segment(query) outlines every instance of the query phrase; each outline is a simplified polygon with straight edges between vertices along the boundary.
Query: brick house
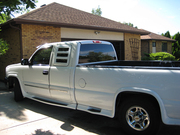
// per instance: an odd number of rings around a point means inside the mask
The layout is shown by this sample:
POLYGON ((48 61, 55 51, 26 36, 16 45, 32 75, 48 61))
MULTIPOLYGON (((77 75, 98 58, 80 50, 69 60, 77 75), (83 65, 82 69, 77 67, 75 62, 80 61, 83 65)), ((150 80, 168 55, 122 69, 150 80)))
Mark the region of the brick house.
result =
POLYGON ((7 41, 10 47, 7 53, 0 58, 0 79, 3 79, 5 76, 5 68, 7 65, 20 62, 22 58, 29 58, 36 49, 37 46, 45 43, 52 42, 56 42, 74 40, 86 40, 90 39, 110 41, 114 46, 117 52, 119 60, 141 60, 141 35, 147 35, 149 32, 131 27, 105 18, 82 11, 69 7, 56 3, 52 3, 42 7, 25 14, 16 18, 12 19, 5 23, 0 25, 2 30, 0 33, 0 37, 7 41))
POLYGON ((146 53, 150 53, 163 52, 167 52, 172 54, 172 42, 174 42, 176 41, 172 39, 167 37, 163 36, 150 32, 149 33, 148 35, 141 35, 141 54, 143 58, 145 52, 146 53))

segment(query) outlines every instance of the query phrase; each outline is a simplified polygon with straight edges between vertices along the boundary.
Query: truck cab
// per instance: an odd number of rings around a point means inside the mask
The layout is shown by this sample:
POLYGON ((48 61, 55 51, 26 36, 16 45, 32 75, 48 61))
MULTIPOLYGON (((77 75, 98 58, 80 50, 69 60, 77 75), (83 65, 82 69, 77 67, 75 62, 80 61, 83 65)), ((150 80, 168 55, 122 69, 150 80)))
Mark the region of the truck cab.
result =
MULTIPOLYGON (((108 42, 102 41, 75 41, 71 42, 59 42, 41 45, 38 48, 29 59, 23 59, 21 63, 22 66, 18 69, 17 73, 18 79, 21 83, 22 94, 26 97, 32 98, 36 100, 47 101, 51 103, 56 104, 59 106, 64 106, 76 109, 77 102, 76 102, 74 86, 75 69, 78 64, 89 63, 94 63, 108 61, 117 61, 117 56, 115 51, 113 45, 108 42)), ((7 76, 12 76, 10 72, 12 71, 8 72, 9 67, 14 66, 12 65, 7 68, 7 76)))

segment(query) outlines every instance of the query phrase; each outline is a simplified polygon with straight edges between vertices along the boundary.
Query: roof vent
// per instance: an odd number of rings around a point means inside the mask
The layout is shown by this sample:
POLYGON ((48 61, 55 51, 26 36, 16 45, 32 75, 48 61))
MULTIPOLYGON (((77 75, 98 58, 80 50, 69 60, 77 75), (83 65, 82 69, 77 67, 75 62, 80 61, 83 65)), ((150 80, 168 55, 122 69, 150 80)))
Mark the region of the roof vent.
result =
POLYGON ((43 7, 47 5, 45 4, 44 4, 39 7, 43 7))

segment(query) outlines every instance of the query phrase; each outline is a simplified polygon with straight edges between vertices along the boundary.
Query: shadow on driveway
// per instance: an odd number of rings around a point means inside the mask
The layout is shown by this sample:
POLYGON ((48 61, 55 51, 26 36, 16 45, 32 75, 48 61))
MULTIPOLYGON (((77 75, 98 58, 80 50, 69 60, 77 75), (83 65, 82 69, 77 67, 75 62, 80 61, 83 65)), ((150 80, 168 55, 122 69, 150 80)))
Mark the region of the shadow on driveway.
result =
MULTIPOLYGON (((37 102, 29 99, 25 99, 21 102, 15 102, 13 99, 13 92, 1 91, 0 92, 0 116, 3 114, 12 119, 15 119, 23 122, 27 120, 27 119, 26 115, 22 112, 25 110, 29 110, 57 120, 62 122, 65 124, 59 125, 59 129, 60 128, 66 131, 70 131, 74 130, 74 126, 78 127, 89 132, 102 135, 125 135, 125 133, 123 132, 121 127, 119 127, 118 121, 105 117, 97 115, 95 115, 80 111, 75 111, 75 110, 52 106, 37 102)), ((159 135, 176 135, 180 133, 180 126, 169 126, 163 125, 158 134, 159 135)), ((48 128, 46 132, 41 129, 36 129, 32 135, 65 135, 63 134, 55 134, 49 129, 48 128)))
POLYGON ((23 112, 24 111, 24 107, 23 107, 14 101, 12 94, 13 96, 13 92, 12 91, 8 92, 3 90, 0 90, 0 116, 4 114, 7 117, 11 119, 15 119, 21 121, 25 121, 26 119, 26 117, 23 112))

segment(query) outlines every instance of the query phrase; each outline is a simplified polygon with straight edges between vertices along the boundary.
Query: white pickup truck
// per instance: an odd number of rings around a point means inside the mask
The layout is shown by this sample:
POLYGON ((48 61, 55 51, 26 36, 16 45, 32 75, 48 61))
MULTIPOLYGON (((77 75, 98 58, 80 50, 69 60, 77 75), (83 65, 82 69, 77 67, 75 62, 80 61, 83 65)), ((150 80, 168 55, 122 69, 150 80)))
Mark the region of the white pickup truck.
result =
POLYGON ((180 63, 168 61, 164 62, 160 61, 118 61, 113 45, 111 43, 103 41, 73 41, 69 42, 58 42, 41 45, 29 59, 23 59, 21 63, 10 65, 6 67, 6 75, 9 81, 9 87, 14 87, 14 98, 16 102, 24 99, 22 98, 28 98, 45 103, 57 106, 80 110, 95 114, 106 116, 111 118, 115 117, 119 119, 119 123, 123 126, 125 131, 132 134, 154 134, 158 129, 161 122, 170 125, 180 125, 180 63))

